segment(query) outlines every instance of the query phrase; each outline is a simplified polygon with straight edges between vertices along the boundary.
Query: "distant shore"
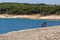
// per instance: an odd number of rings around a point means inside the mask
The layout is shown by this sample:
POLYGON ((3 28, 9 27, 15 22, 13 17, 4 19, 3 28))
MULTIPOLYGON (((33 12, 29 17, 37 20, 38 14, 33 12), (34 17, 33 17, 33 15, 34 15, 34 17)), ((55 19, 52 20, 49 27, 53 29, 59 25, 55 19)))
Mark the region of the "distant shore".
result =
POLYGON ((59 29, 60 31, 60 26, 54 26, 50 27, 42 28, 30 29, 31 30, 27 29, 29 30, 16 31, 11 32, 4 34, 0 34, 0 40, 60 40, 60 33, 59 29))
POLYGON ((60 15, 52 15, 46 16, 42 16, 38 14, 34 15, 10 15, 2 14, 4 15, 0 15, 0 18, 24 18, 35 19, 60 19, 60 15))

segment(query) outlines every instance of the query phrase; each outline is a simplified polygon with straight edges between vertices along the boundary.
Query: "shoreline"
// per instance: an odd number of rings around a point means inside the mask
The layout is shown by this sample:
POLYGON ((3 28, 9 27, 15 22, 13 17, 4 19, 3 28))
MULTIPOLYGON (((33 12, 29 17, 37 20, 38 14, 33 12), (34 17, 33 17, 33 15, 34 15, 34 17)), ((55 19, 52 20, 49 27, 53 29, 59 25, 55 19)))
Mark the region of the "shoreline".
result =
MULTIPOLYGON (((56 26, 51 26, 53 27, 50 26, 48 27, 37 28, 27 29, 26 29, 14 31, 11 31, 6 33, 0 34, 0 35, 11 34, 9 33, 19 32, 30 31, 34 30, 41 29, 53 28, 55 27, 56 29, 56 26)), ((59 27, 59 26, 58 25, 58 27, 59 27)))
POLYGON ((0 15, 0 18, 24 18, 35 19, 60 19, 60 15, 52 15, 46 16, 42 16, 38 14, 34 15, 10 15, 2 14, 4 15, 0 15))
POLYGON ((49 40, 47 39, 52 40, 56 40, 54 39, 60 40, 60 33, 59 29, 60 31, 60 26, 53 26, 51 27, 38 28, 32 29, 22 30, 9 32, 5 34, 0 34, 0 40, 29 40, 27 39, 32 40, 49 40))

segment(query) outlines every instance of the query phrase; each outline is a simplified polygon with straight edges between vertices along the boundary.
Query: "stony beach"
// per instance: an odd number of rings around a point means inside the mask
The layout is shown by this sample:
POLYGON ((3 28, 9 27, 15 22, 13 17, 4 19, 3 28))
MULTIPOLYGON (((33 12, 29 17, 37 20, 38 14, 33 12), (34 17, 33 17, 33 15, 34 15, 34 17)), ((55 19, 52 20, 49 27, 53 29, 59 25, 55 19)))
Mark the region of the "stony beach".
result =
POLYGON ((4 15, 0 15, 0 18, 24 18, 35 19, 60 19, 60 15, 54 15, 42 16, 38 14, 34 15, 14 15, 2 14, 4 15))
POLYGON ((0 40, 60 40, 60 26, 53 26, 51 27, 47 27, 43 28, 45 27, 41 28, 30 29, 24 30, 14 31, 4 34, 0 34, 0 40))

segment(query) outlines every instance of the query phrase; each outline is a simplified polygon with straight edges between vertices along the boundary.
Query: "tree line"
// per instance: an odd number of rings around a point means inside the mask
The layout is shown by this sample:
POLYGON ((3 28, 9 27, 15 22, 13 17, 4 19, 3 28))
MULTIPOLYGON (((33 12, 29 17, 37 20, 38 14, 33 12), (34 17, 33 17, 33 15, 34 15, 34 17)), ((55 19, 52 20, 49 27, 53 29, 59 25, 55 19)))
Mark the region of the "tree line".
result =
POLYGON ((59 15, 60 13, 60 5, 55 5, 43 4, 44 3, 39 4, 35 4, 23 3, 0 3, 0 14, 5 14, 18 15, 30 15, 34 14, 47 15, 59 15))

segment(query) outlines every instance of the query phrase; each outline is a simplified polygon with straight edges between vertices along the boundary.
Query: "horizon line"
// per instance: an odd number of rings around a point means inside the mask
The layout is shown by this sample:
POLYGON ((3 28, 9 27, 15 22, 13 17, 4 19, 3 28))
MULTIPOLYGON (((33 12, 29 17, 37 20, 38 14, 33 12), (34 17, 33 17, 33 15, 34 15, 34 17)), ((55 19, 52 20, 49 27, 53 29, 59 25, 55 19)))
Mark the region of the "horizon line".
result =
MULTIPOLYGON (((60 4, 56 4, 44 3, 26 3, 29 4, 45 4, 56 5, 60 5, 60 4)), ((21 2, 0 2, 1 3, 21 3, 21 2)), ((22 2, 22 4, 23 3, 25 2, 22 2)))

